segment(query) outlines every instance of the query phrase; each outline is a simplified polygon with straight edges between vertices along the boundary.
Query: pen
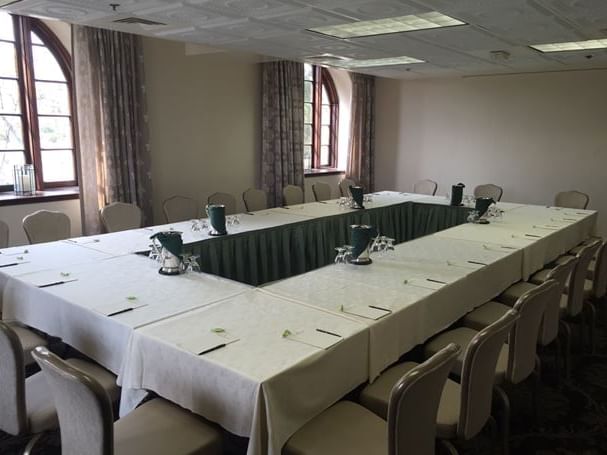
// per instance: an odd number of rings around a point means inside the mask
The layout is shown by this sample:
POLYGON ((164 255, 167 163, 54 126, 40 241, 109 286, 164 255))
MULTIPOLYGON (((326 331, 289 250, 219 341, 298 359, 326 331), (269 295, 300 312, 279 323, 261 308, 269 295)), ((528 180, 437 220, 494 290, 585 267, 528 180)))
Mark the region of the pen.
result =
POLYGON ((467 262, 472 264, 481 265, 485 266, 488 265, 488 264, 481 262, 470 260, 467 261, 467 262))
POLYGON ((392 310, 385 308, 380 307, 373 305, 368 305, 369 308, 371 308, 384 311, 391 313, 392 313, 392 310))
POLYGON ((10 263, 8 264, 4 264, 0 265, 0 268, 9 267, 19 265, 19 263, 10 263))
POLYGON ((427 278, 426 279, 427 281, 441 284, 447 284, 446 282, 438 280, 427 278))
POLYGON ((222 344, 216 346, 205 350, 198 353, 197 355, 203 355, 211 352, 217 350, 226 346, 226 343, 222 343, 222 344))
POLYGON ((342 336, 336 333, 325 330, 318 328, 315 330, 319 332, 337 337, 342 338, 342 336))
POLYGON ((110 317, 134 310, 135 309, 131 307, 129 308, 123 309, 109 314, 106 316, 110 317))
POLYGON ((55 282, 39 285, 38 288, 44 288, 53 286, 63 284, 66 282, 64 281, 58 281, 56 282, 55 282))

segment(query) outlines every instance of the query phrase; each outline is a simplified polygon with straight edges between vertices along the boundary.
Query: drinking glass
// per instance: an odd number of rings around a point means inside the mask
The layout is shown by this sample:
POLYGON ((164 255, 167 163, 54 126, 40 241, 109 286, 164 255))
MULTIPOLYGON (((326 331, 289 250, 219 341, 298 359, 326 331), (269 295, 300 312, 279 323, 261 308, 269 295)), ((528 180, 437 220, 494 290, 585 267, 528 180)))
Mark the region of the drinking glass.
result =
POLYGON ((336 247, 335 249, 337 252, 337 254, 334 261, 336 264, 345 263, 345 256, 346 248, 344 247, 336 247))

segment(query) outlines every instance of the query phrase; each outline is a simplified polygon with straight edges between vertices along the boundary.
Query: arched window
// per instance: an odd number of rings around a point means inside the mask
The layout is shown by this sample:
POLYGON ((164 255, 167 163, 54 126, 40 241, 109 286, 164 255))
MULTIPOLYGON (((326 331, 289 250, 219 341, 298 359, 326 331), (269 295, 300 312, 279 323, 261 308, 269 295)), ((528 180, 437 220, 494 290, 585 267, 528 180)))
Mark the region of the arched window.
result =
POLYGON ((314 169, 333 168, 337 167, 337 147, 338 113, 339 101, 333 80, 327 69, 304 63, 304 169, 314 169))
POLYGON ((45 24, 33 18, 14 16, 0 12, 0 192, 13 189, 13 169, 16 164, 33 164, 36 172, 36 189, 41 190, 56 187, 75 186, 77 182, 74 154, 74 137, 71 102, 71 59, 65 48, 45 24))

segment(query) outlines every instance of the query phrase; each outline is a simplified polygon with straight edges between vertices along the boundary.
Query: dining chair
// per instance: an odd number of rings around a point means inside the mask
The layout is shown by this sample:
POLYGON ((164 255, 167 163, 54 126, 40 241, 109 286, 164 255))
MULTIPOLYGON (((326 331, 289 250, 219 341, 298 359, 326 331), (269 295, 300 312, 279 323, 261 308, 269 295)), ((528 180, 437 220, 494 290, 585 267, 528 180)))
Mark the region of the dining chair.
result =
POLYGON ((9 228, 7 224, 4 221, 0 220, 0 249, 8 247, 9 239, 9 228))
POLYGON ((22 222, 23 228, 30 244, 49 242, 67 239, 71 237, 71 225, 70 218, 62 212, 57 211, 39 210, 24 217, 22 222))
POLYGON ((225 215, 232 215, 237 213, 237 206, 235 197, 232 194, 220 192, 216 192, 209 196, 207 200, 208 204, 225 205, 225 215))
POLYGON ((283 204, 286 206, 300 204, 304 203, 304 195, 303 190, 298 186, 292 185, 288 185, 283 188, 283 204))
POLYGON ((329 184, 322 182, 315 182, 312 186, 313 193, 316 201, 320 202, 332 199, 331 198, 331 188, 329 184))
MULTIPOLYGON (((0 400, 0 430, 14 436, 31 436, 24 450, 24 454, 29 454, 43 433, 56 429, 58 424, 57 413, 46 379, 40 372, 25 378, 25 369, 24 354, 19 338, 13 328, 3 322, 0 322, 0 400)), ((98 366, 86 361, 78 359, 67 360, 71 365, 76 366, 98 381, 102 390, 108 397, 108 401, 112 402, 118 399, 119 394, 115 376, 98 366)), ((40 346, 38 349, 47 349, 40 346)))
POLYGON ((560 207, 574 209, 587 209, 589 202, 589 195, 575 190, 566 191, 557 193, 555 197, 554 204, 556 207, 560 207))
POLYGON ((124 417, 114 422, 111 402, 99 381, 93 376, 76 365, 69 364, 42 347, 36 349, 33 354, 41 369, 50 390, 56 406, 60 430, 62 455, 79 455, 144 454, 148 455, 163 454, 200 454, 217 455, 221 454, 221 440, 219 431, 202 419, 187 411, 163 399, 154 399, 146 402, 124 417))
POLYGON ((414 183, 413 188, 413 193, 418 194, 423 194, 433 196, 437 193, 438 185, 435 181, 427 179, 423 179, 418 181, 414 183))
POLYGON ((136 229, 142 227, 142 213, 140 208, 136 205, 131 203, 118 202, 114 202, 101 209, 100 216, 105 229, 109 233, 122 231, 132 229, 136 229))
POLYGON ((421 364, 410 362, 395 370, 391 376, 393 380, 385 391, 386 400, 376 403, 381 409, 382 415, 367 406, 364 407, 349 401, 340 401, 307 423, 290 438, 282 451, 283 455, 314 455, 318 454, 345 455, 367 455, 371 454, 394 455, 434 455, 437 412, 442 392, 452 365, 459 353, 460 348, 454 344, 450 344, 434 356, 421 364))
POLYGON ((199 206, 198 202, 195 199, 178 195, 176 195, 166 199, 163 203, 163 210, 167 223, 172 223, 196 219, 200 217, 199 206))
MULTIPOLYGON (((479 332, 474 331, 472 339, 464 338, 465 343, 452 366, 463 358, 459 383, 447 378, 440 399, 436 420, 436 436, 443 446, 452 454, 459 453, 451 441, 467 441, 475 437, 489 422, 494 423, 491 416, 491 408, 494 378, 499 355, 509 333, 519 316, 517 310, 511 309, 501 318, 479 332)), ((361 393, 361 403, 381 415, 386 406, 378 403, 388 403, 389 393, 398 376, 392 372, 392 368, 404 369, 400 364, 387 370, 361 393)), ((440 347, 426 357, 431 357, 454 342, 440 340, 440 347)), ((416 412, 414 407, 411 412, 416 412)), ((435 338, 431 343, 439 338, 435 338)))
POLYGON ((262 210, 264 210, 268 208, 267 196, 266 192, 260 189, 250 188, 244 192, 242 196, 245 207, 248 212, 252 212, 262 210))
POLYGON ((475 187, 474 192, 474 197, 477 198, 483 197, 484 198, 491 198, 497 202, 501 200, 503 193, 502 187, 492 184, 482 184, 475 187))
POLYGON ((346 178, 343 178, 338 184, 341 196, 342 197, 349 197, 351 196, 350 191, 350 186, 356 186, 356 184, 354 180, 346 178))

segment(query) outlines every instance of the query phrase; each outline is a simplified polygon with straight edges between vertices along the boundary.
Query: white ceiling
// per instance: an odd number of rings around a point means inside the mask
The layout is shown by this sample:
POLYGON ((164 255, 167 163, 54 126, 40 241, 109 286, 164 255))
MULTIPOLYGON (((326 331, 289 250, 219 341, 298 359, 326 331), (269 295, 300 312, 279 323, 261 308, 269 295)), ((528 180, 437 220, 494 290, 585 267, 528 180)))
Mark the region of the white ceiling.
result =
POLYGON ((17 14, 49 17, 71 22, 205 45, 223 49, 251 52, 274 57, 303 60, 307 57, 327 53, 358 59, 371 59, 406 55, 427 61, 419 64, 364 69, 369 74, 403 79, 598 68, 607 67, 607 50, 545 55, 530 49, 529 44, 590 39, 607 36, 607 0, 274 0, 23 0, 6 8, 17 14), (306 31, 307 28, 425 12, 435 10, 469 23, 463 26, 344 40, 333 39, 306 31), (162 22, 164 26, 147 26, 128 24, 116 24, 111 21, 132 16, 162 22), (490 51, 505 50, 511 55, 507 60, 493 59, 490 51), (115 12, 110 3, 120 3, 115 12))

